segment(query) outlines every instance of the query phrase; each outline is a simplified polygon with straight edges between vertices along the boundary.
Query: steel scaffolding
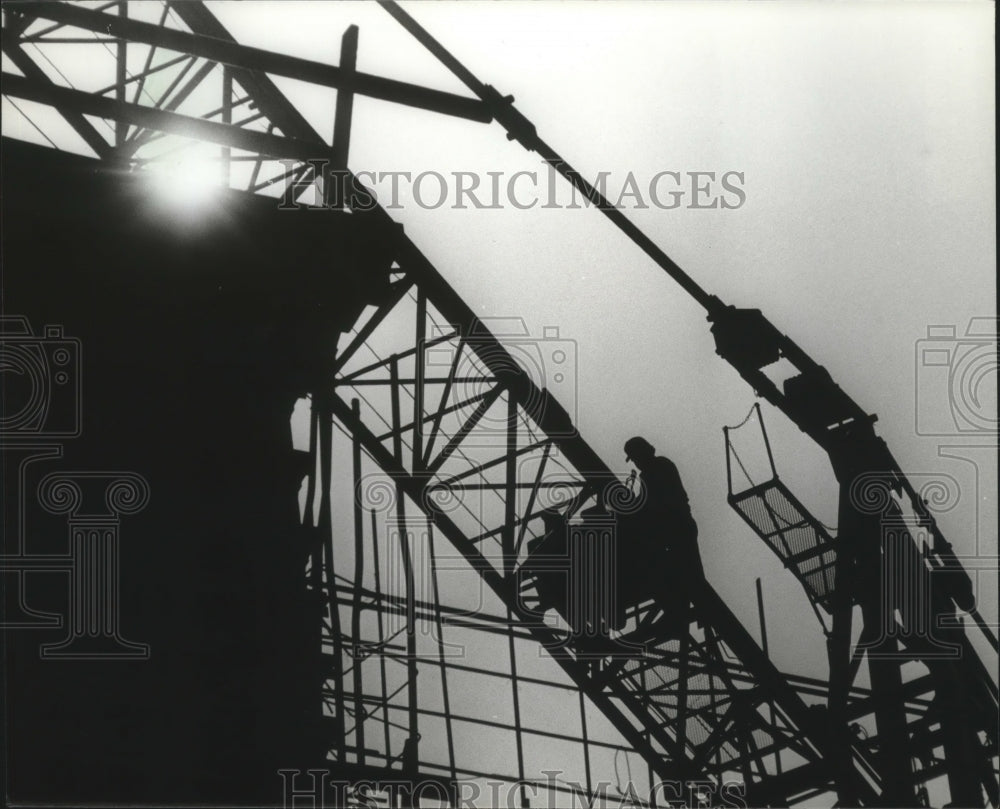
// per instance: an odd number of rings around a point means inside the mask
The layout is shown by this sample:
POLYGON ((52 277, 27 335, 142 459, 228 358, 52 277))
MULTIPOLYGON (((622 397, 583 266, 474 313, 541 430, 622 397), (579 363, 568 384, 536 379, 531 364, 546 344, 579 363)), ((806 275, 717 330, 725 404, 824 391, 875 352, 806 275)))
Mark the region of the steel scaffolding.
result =
MULTIPOLYGON (((391 2, 384 7, 474 93, 468 97, 357 71, 358 28, 346 29, 336 67, 240 44, 203 3, 17 3, 4 6, 2 51, 16 70, 3 73, 3 92, 52 147, 86 152, 111 167, 145 172, 187 150, 211 155, 224 186, 306 205, 309 191, 324 205, 371 218, 397 247, 391 282, 334 346, 316 347, 324 374, 301 413, 309 470, 301 492, 302 536, 309 550, 305 576, 322 630, 322 692, 325 763, 356 781, 398 775, 411 805, 429 796, 414 786, 434 784, 443 802, 458 803, 460 781, 507 784, 525 807, 534 800, 620 798, 631 783, 645 806, 656 782, 682 785, 652 800, 691 800, 739 782, 750 805, 801 805, 823 792, 836 793, 840 805, 916 805, 922 783, 945 774, 954 805, 998 805, 996 766, 997 689, 960 623, 944 633, 959 656, 943 658, 918 636, 877 637, 897 603, 883 604, 884 586, 874 575, 888 553, 919 575, 927 567, 962 568, 872 426, 872 420, 818 365, 755 310, 736 310, 706 292, 541 139, 508 98, 478 79, 391 2), (364 188, 349 170, 352 109, 356 95, 485 124, 495 121, 558 170, 707 310, 720 354, 759 392, 829 453, 841 487, 841 521, 836 538, 815 521, 778 479, 729 496, 746 520, 806 583, 813 604, 832 618, 829 683, 781 673, 709 583, 695 584, 679 623, 654 596, 627 605, 622 626, 593 640, 547 608, 530 552, 553 515, 582 532, 589 516, 627 502, 620 479, 578 432, 569 411, 527 369, 535 360, 516 339, 496 337, 382 207, 356 203, 364 188), (285 77, 338 91, 332 137, 320 135, 270 77, 285 77), (108 74, 104 84, 61 63, 57 45, 91 50, 108 74), (780 391, 760 370, 781 355, 801 372, 780 391), (875 512, 858 505, 861 483, 896 496, 875 512), (32 122, 34 104, 57 110, 62 124, 32 122), (861 641, 851 648, 853 608, 862 615, 861 641), (903 660, 920 663, 921 676, 902 681, 903 660), (810 547, 788 545, 791 530, 809 532, 810 547), (863 658, 873 687, 855 685, 863 658), (545 779, 550 755, 563 773, 545 779), (876 730, 857 733, 862 718, 876 730)), ((934 595, 933 616, 975 610, 954 590, 934 595)))

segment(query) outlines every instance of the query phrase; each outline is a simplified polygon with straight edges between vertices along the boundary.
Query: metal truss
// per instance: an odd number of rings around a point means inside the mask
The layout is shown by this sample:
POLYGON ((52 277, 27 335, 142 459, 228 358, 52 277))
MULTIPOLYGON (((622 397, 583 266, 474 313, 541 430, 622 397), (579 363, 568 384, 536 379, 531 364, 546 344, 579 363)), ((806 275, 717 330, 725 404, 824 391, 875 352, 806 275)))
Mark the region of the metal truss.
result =
MULTIPOLYGON (((571 630, 550 625, 536 608, 530 579, 521 575, 531 540, 542 536, 547 513, 573 520, 591 509, 622 501, 622 483, 577 433, 569 413, 523 369, 532 359, 529 353, 519 363, 511 351, 546 349, 545 344, 506 344, 491 334, 436 272, 424 263, 401 260, 397 284, 408 291, 368 314, 339 352, 331 412, 394 484, 402 523, 422 512, 506 607, 516 625, 524 628, 551 653, 576 685, 600 708, 662 778, 691 783, 739 776, 757 799, 788 800, 764 759, 785 752, 786 761, 798 761, 779 783, 832 784, 835 779, 824 761, 830 743, 822 722, 770 662, 707 583, 695 596, 687 630, 678 637, 661 636, 666 616, 654 600, 632 610, 628 626, 610 652, 578 646, 571 630)), ((873 772, 859 749, 851 785, 860 803, 875 797, 873 772)))
POLYGON ((924 511, 908 511, 905 497, 909 483, 890 467, 875 473, 865 472, 852 478, 841 498, 841 520, 853 531, 837 530, 821 524, 786 486, 778 475, 759 405, 738 428, 725 428, 729 503, 797 578, 808 596, 827 640, 831 666, 831 688, 826 702, 853 717, 866 717, 866 724, 893 732, 874 734, 866 742, 873 755, 884 757, 893 737, 908 761, 894 762, 905 773, 897 776, 894 801, 927 799, 926 784, 941 775, 948 775, 951 791, 971 804, 979 800, 980 785, 994 805, 998 799, 995 767, 991 763, 995 746, 997 687, 956 616, 956 603, 979 624, 987 641, 996 642, 976 608, 968 580, 933 523, 924 511), (733 444, 732 433, 752 421, 760 432, 769 468, 766 480, 752 480, 733 444), (869 575, 861 575, 848 564, 857 534, 867 535, 875 556, 866 560, 869 575), (850 626, 853 604, 861 606, 862 627, 854 645, 843 642, 844 625, 850 626), (866 663, 874 690, 862 697, 848 693, 866 663), (908 662, 920 662, 922 672, 904 683, 898 671, 908 662), (903 695, 927 699, 928 711, 914 713, 903 695), (741 490, 734 490, 734 461, 746 482, 741 490))
MULTIPOLYGON (((847 586, 857 554, 840 553, 834 578, 842 595, 823 600, 835 615, 829 686, 780 673, 708 583, 693 589, 683 630, 669 632, 663 605, 651 598, 631 607, 614 649, 588 644, 544 609, 537 579, 526 564, 529 544, 545 534, 545 520, 555 515, 573 524, 623 501, 620 481, 576 431, 571 413, 548 389, 559 381, 528 373, 546 342, 496 338, 378 205, 354 214, 378 220, 398 246, 391 299, 374 301, 339 347, 329 377, 314 393, 311 407, 313 468, 305 498, 303 532, 312 549, 307 577, 323 617, 327 743, 330 759, 363 775, 376 769, 401 771, 407 778, 491 774, 421 757, 420 728, 434 712, 420 707, 419 667, 459 668, 436 651, 418 653, 420 623, 442 628, 461 625, 506 636, 513 668, 515 644, 530 639, 547 650, 575 689, 600 710, 656 777, 687 784, 742 779, 753 805, 787 805, 833 789, 843 804, 874 805, 912 794, 913 784, 947 771, 957 800, 977 801, 980 781, 997 804, 989 744, 943 720, 955 701, 949 698, 973 666, 976 683, 991 682, 959 629, 949 636, 969 653, 962 664, 932 662, 933 672, 905 683, 898 681, 898 661, 879 665, 873 692, 855 687, 860 655, 851 651, 849 614, 857 597, 847 586), (473 572, 501 612, 491 618, 457 614, 444 605, 436 588, 428 601, 418 599, 413 576, 423 562, 436 571, 453 563, 473 572), (354 487, 353 536, 333 533, 334 427, 350 436, 354 487), (379 532, 363 467, 368 466, 390 484, 394 533, 379 532), (394 593, 369 580, 390 547, 399 560, 403 586, 394 593), (367 680, 362 671, 389 661, 406 671, 394 690, 385 675, 367 680), (415 559, 416 537, 446 538, 450 551, 415 559), (879 731, 866 739, 851 733, 849 723, 874 714, 879 731), (383 618, 402 615, 402 630, 387 636, 383 618), (923 756, 915 775, 905 760, 907 747, 923 756), (351 547, 354 575, 334 565, 351 547), (972 766, 973 787, 962 781, 960 768, 972 766), (884 695, 895 691, 890 712, 884 695)), ((348 170, 352 102, 356 94, 482 123, 498 120, 517 141, 538 152, 593 199, 593 190, 549 148, 496 90, 478 82, 397 8, 388 10, 474 91, 471 98, 356 71, 357 28, 343 34, 339 67, 242 46, 201 3, 22 3, 5 4, 2 50, 16 72, 3 73, 3 96, 56 109, 64 122, 60 134, 33 123, 50 145, 86 152, 112 166, 142 171, 190 150, 210 156, 226 186, 295 200, 315 182, 326 205, 344 206, 333 177, 357 183, 348 170), (277 87, 271 74, 338 90, 332 138, 321 136, 277 87), (91 54, 87 86, 78 85, 55 51, 69 46, 91 54)), ((728 340, 746 316, 708 295, 605 200, 598 206, 712 314, 720 351, 758 391, 800 423, 806 421, 789 397, 768 388, 750 341, 728 340)), ((879 530, 847 510, 840 536, 868 537, 879 530)), ((782 349, 811 380, 819 368, 781 335, 782 349)), ((835 386, 847 422, 867 423, 865 414, 835 386)), ((827 424, 802 427, 827 449, 827 424)), ((524 760, 518 716, 515 730, 520 776, 524 760)), ((995 716, 996 687, 981 708, 995 716)), ((446 705, 434 719, 454 719, 446 705)), ((910 657, 930 658, 911 646, 910 657)))
POLYGON ((209 10, 200 3, 125 3, 80 4, 23 2, 4 5, 3 52, 22 75, 4 73, 4 96, 54 106, 87 148, 103 160, 135 169, 151 168, 194 151, 205 155, 204 144, 216 144, 222 148, 206 154, 219 165, 219 176, 226 186, 257 193, 281 193, 286 183, 295 182, 300 194, 317 175, 315 161, 326 159, 343 163, 347 153, 316 148, 324 141, 267 75, 291 77, 339 90, 344 109, 355 94, 484 123, 492 118, 480 100, 472 99, 353 70, 349 57, 339 68, 237 44, 209 10), (76 87, 58 60, 48 54, 68 45, 88 54, 88 87, 76 87), (93 77, 102 70, 107 74, 99 87, 93 77))

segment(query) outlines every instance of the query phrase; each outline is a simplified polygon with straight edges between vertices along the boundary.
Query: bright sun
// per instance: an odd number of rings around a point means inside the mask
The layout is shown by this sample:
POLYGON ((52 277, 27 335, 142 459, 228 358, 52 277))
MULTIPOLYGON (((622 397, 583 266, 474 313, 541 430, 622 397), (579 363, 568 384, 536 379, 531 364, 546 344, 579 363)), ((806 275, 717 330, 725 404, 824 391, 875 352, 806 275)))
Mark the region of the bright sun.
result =
POLYGON ((168 158, 151 163, 146 170, 155 193, 162 201, 174 208, 189 212, 201 210, 218 194, 222 187, 218 162, 195 156, 187 156, 173 159, 168 158))

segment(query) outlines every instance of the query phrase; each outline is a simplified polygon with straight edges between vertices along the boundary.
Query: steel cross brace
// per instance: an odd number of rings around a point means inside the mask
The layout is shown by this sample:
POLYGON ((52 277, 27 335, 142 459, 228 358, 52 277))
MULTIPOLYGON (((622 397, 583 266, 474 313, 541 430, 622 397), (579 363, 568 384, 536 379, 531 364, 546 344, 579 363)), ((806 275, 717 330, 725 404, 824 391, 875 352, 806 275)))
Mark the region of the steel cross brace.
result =
MULTIPOLYGON (((301 120, 297 121, 290 111, 294 110, 277 91, 264 90, 270 98, 257 100, 261 107, 274 121, 284 118, 290 131, 284 136, 266 135, 164 111, 104 98, 53 85, 46 87, 23 77, 9 77, 4 92, 10 92, 13 84, 14 93, 55 104, 58 108, 75 110, 185 134, 190 136, 194 125, 196 137, 257 152, 306 160, 319 154, 326 154, 329 148, 318 135, 301 120)), ((407 261, 408 271, 420 275, 425 283, 433 288, 436 304, 447 317, 460 321, 475 322, 472 313, 408 239, 402 238, 401 258, 407 261)), ((596 455, 577 437, 571 436, 557 441, 563 453, 578 468, 604 471, 598 476, 606 480, 613 477, 596 455)), ((543 429, 555 419, 561 429, 568 424, 568 415, 543 393, 534 413, 543 429)), ((258 65, 248 58, 252 54, 212 50, 213 57, 226 56, 236 68, 247 71, 257 82, 258 88, 267 88, 269 81, 254 69, 258 65)), ((781 676, 775 671, 764 674, 769 683, 785 692, 783 701, 792 703, 790 714, 802 715, 801 710, 805 706, 793 704, 799 699, 781 676)), ((736 619, 719 603, 724 611, 723 624, 727 614, 730 619, 728 629, 739 628, 733 637, 727 630, 722 633, 728 643, 746 648, 746 643, 755 646, 736 619)), ((63 13, 67 9, 72 8, 72 12, 93 13, 77 8, 61 6, 55 11, 46 4, 25 5, 40 16, 63 13)), ((640 737, 631 732, 626 737, 654 759, 660 760, 658 754, 640 737)), ((808 735, 817 737, 816 750, 823 750, 822 731, 807 719, 799 727, 811 728, 808 735)), ((110 18, 115 24, 133 26, 143 24, 100 15, 104 26, 110 18)), ((871 791, 858 786, 857 793, 861 802, 871 803, 871 791)), ((372 439, 365 446, 375 457, 379 444, 372 439)), ((371 213, 394 225, 383 209, 371 213)), ((510 597, 502 581, 488 582, 510 597)), ((200 47, 207 44, 186 40, 187 47, 200 47)), ((669 738, 661 741, 668 748, 677 743, 669 738)), ((357 92, 364 92, 355 81, 351 89, 357 92)), ((436 515, 435 522, 446 519, 446 515, 436 515)), ((327 73, 327 81, 333 81, 336 75, 327 73)), ((143 33, 142 29, 131 28, 133 34, 143 33)), ((344 404, 334 397, 337 407, 344 404)), ((605 705, 609 710, 613 707, 605 700, 605 705)), ((419 485, 412 493, 420 494, 419 485)), ((758 649, 756 653, 758 660, 762 655, 758 649)), ((84 21, 78 19, 74 25, 84 21)))
MULTIPOLYGON (((408 83, 239 44, 231 38, 191 33, 87 9, 70 3, 22 2, 10 5, 9 12, 47 19, 66 25, 110 36, 123 41, 140 42, 238 68, 279 75, 326 87, 347 89, 357 94, 480 122, 491 122, 492 115, 481 101, 408 83)), ((172 6, 187 24, 215 28, 218 35, 221 27, 200 3, 190 3, 201 10, 185 10, 186 3, 177 3, 172 6)))

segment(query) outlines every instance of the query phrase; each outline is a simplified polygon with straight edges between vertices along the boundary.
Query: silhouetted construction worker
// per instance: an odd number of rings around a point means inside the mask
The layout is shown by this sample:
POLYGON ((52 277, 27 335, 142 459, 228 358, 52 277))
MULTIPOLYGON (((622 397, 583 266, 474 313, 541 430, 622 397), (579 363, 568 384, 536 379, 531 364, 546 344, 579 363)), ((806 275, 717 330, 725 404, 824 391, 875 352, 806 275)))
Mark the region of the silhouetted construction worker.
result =
POLYGON ((656 450, 646 439, 637 436, 629 439, 624 446, 627 461, 631 461, 639 471, 642 491, 638 496, 641 503, 633 518, 628 521, 631 534, 639 534, 631 539, 626 535, 623 540, 634 542, 650 553, 649 569, 635 571, 637 576, 653 578, 654 590, 678 607, 685 606, 690 584, 703 578, 703 570, 697 543, 698 526, 692 516, 687 495, 675 464, 666 457, 656 455, 656 450), (663 566, 656 565, 657 559, 663 560, 663 566))

